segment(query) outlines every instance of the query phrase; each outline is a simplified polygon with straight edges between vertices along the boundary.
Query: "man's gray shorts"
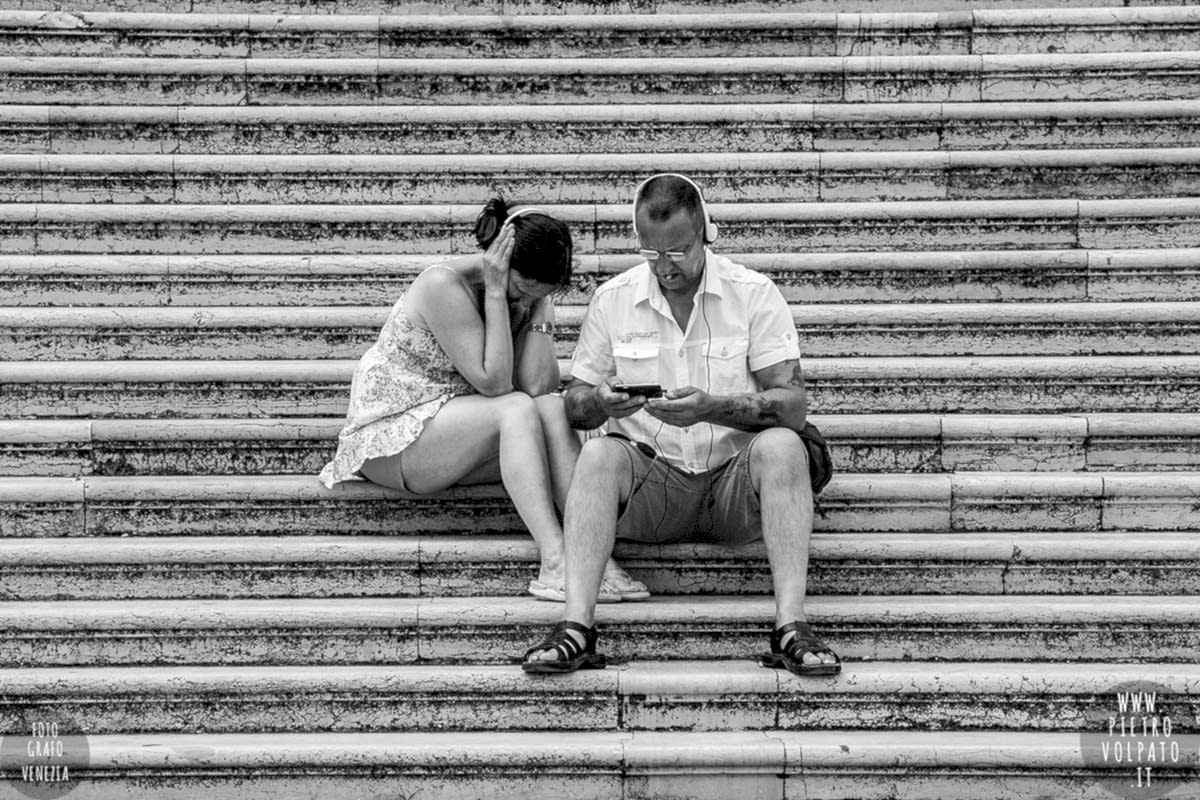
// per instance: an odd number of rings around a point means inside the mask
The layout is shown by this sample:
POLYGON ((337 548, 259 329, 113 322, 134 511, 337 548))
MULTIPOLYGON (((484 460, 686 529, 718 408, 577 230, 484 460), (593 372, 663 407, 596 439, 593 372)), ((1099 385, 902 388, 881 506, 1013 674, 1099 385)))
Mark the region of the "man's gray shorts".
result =
MULTIPOLYGON (((761 518, 759 500, 750 476, 750 454, 758 437, 718 468, 702 473, 692 474, 671 465, 647 444, 633 442, 623 436, 611 435, 607 439, 621 444, 629 457, 633 480, 631 497, 619 513, 616 535, 618 539, 650 543, 700 542, 735 546, 761 539, 761 518)), ((800 433, 808 453, 809 479, 815 496, 828 482, 833 472, 828 446, 813 426, 800 433)))

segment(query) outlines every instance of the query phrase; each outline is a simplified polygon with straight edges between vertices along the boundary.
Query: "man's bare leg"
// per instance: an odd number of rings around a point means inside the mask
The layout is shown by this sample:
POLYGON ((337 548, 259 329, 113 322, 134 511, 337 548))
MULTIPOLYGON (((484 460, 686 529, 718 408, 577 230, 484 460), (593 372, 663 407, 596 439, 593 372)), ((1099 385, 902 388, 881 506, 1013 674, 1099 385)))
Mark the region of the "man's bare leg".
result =
MULTIPOLYGON (((813 522, 813 497, 810 482, 807 450, 799 436, 791 429, 773 428, 759 434, 750 447, 750 477, 760 501, 762 532, 771 570, 776 601, 776 628, 795 620, 806 621, 804 605, 810 544, 813 522)), ((838 663, 833 655, 804 653, 804 664, 838 663)), ((785 647, 795 633, 786 635, 780 644, 785 647)))
MULTIPOLYGON (((630 460, 622 444, 605 438, 588 440, 583 446, 568 495, 564 520, 564 544, 566 568, 566 605, 562 619, 590 627, 594 626, 596 601, 606 566, 613 550, 619 508, 628 498, 632 489, 632 473, 630 460)), ((552 649, 531 653, 530 660, 554 661, 558 656, 552 649)), ((582 645, 584 641, 582 635, 570 629, 569 634, 582 645)))

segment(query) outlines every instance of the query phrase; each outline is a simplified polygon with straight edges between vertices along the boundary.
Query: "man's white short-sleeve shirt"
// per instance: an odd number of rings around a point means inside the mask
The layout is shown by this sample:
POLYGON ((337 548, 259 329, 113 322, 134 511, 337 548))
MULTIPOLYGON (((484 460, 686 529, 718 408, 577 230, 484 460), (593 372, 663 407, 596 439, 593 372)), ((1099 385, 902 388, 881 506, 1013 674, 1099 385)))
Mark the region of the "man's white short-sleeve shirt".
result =
MULTIPOLYGON (((658 383, 666 390, 692 386, 714 395, 732 395, 762 391, 753 372, 800 356, 795 327, 786 302, 771 279, 706 250, 706 267, 685 332, 679 329, 648 263, 644 262, 600 285, 591 300, 580 333, 571 368, 572 376, 595 386, 614 375, 617 382, 632 384, 658 383)), ((719 466, 748 444, 755 434, 704 422, 681 429, 661 422, 642 410, 627 418, 608 420, 608 430, 653 445, 671 464, 690 472, 702 472, 719 466)))

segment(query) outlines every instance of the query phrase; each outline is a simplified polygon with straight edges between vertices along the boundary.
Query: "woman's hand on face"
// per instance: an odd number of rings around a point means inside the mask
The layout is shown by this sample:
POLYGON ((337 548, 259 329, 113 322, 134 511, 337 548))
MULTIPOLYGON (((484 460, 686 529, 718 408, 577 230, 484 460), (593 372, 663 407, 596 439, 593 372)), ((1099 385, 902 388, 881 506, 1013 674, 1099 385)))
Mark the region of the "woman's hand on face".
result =
POLYGON ((485 289, 487 293, 508 299, 508 281, 510 261, 515 243, 515 233, 513 225, 509 224, 504 226, 499 234, 485 253, 483 257, 483 276, 485 289))

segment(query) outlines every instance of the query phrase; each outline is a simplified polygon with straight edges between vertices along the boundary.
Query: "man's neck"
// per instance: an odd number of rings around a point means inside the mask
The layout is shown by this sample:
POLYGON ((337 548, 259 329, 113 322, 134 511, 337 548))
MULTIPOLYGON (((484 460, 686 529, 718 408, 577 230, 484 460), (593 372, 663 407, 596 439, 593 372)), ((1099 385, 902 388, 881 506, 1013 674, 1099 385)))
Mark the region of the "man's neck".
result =
POLYGON ((691 315, 695 306, 696 298, 704 282, 704 272, 702 272, 696 281, 675 291, 665 290, 660 284, 658 287, 663 296, 680 331, 686 332, 691 315))

